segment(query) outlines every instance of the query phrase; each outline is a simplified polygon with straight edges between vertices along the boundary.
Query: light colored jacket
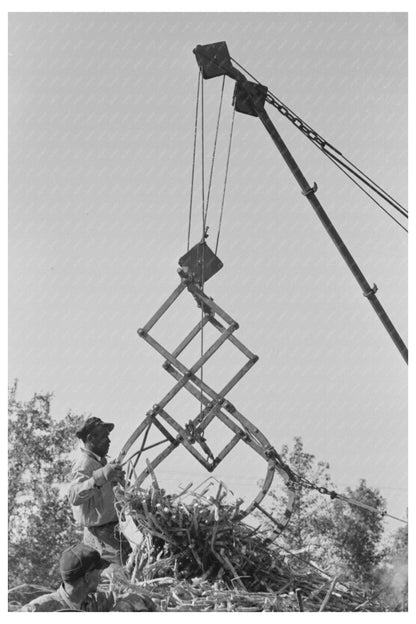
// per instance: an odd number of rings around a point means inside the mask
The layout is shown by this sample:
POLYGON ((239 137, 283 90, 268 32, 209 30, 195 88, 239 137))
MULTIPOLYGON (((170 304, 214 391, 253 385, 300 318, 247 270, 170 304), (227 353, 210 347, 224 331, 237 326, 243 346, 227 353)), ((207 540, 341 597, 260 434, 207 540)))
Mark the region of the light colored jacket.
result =
POLYGON ((105 459, 101 460, 97 455, 84 448, 81 448, 72 465, 71 483, 69 489, 69 499, 75 520, 79 524, 84 527, 99 526, 112 522, 118 521, 117 515, 114 505, 114 498, 113 487, 111 483, 102 479, 101 470, 106 463, 105 459))
POLYGON ((157 611, 156 606, 148 596, 135 593, 128 591, 120 595, 118 595, 111 590, 105 591, 98 591, 94 593, 90 593, 81 605, 77 605, 72 602, 62 583, 56 592, 40 596, 18 610, 22 612, 46 612, 69 611, 103 612, 114 611, 128 611, 132 612, 149 611, 157 611))
POLYGON ((54 612, 63 610, 69 611, 109 612, 114 606, 116 601, 113 592, 97 592, 94 594, 89 594, 84 602, 79 606, 74 604, 65 590, 64 585, 61 584, 57 591, 40 596, 18 610, 24 612, 54 612))

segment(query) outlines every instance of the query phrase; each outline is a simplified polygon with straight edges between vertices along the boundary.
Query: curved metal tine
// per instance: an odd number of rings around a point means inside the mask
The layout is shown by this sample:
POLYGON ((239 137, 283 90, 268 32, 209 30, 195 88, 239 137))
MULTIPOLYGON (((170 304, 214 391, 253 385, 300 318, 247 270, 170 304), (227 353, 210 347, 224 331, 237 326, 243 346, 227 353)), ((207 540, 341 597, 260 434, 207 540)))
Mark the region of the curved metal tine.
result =
POLYGON ((117 458, 117 463, 121 463, 129 450, 136 441, 137 439, 143 432, 150 423, 151 425, 151 420, 149 416, 146 417, 138 426, 133 433, 128 439, 122 448, 117 458))
POLYGON ((264 498, 269 490, 274 478, 275 468, 274 462, 271 460, 269 460, 267 466, 267 470, 265 479, 262 488, 259 493, 246 509, 243 512, 245 516, 250 514, 255 508, 264 498))
POLYGON ((224 409, 226 409, 244 428, 249 433, 259 441, 259 443, 267 448, 271 447, 271 445, 264 434, 256 427, 244 416, 233 406, 229 405, 232 408, 227 407, 227 400, 224 404, 224 409))

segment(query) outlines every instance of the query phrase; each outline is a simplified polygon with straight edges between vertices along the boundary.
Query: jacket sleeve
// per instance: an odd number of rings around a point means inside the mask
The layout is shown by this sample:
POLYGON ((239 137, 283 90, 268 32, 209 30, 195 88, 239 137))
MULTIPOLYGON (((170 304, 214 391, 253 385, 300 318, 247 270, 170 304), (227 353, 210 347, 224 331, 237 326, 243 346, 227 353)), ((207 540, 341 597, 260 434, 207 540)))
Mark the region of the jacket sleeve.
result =
POLYGON ((79 505, 93 497, 97 489, 96 483, 93 476, 84 471, 79 470, 73 473, 73 477, 70 485, 68 494, 70 503, 73 505, 79 505))
POLYGON ((99 487, 105 483, 105 479, 102 476, 102 469, 98 469, 95 471, 83 469, 85 470, 78 470, 73 473, 73 477, 69 489, 68 495, 70 503, 75 506, 80 505, 89 499, 95 496, 99 487))

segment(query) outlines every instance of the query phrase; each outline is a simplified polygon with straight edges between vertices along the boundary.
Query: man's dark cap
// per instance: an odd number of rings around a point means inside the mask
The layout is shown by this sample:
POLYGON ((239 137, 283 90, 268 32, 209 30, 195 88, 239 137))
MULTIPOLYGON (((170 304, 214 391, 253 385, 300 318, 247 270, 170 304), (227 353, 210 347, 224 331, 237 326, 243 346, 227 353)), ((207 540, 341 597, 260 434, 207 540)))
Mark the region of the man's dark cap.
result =
POLYGON ((80 429, 76 432, 76 436, 81 439, 84 440, 88 434, 88 433, 92 432, 95 428, 99 426, 104 427, 108 429, 108 431, 112 431, 114 428, 114 423, 104 423, 100 418, 96 417, 89 417, 84 423, 80 429))
POLYGON ((62 554, 60 560, 60 573, 63 581, 71 582, 83 577, 86 572, 96 569, 103 569, 109 566, 111 562, 102 558, 97 550, 90 547, 83 543, 79 543, 66 549, 62 554))

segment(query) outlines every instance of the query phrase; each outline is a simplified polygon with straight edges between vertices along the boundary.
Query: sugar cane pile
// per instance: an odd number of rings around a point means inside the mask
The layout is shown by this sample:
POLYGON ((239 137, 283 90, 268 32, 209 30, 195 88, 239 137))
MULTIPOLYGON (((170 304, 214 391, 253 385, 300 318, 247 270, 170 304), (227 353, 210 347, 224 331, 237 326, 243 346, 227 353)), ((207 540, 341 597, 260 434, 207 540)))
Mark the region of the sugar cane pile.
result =
POLYGON ((126 488, 117 503, 120 519, 129 517, 143 534, 143 541, 133 554, 130 561, 128 582, 120 580, 120 585, 144 589, 162 611, 378 611, 384 609, 376 601, 372 601, 357 588, 347 585, 311 566, 288 561, 288 554, 270 539, 270 533, 260 527, 254 528, 242 521, 241 500, 230 503, 227 499, 228 490, 220 482, 216 496, 208 496, 207 490, 199 492, 186 489, 175 495, 167 494, 154 480, 153 487, 146 490, 126 488))

